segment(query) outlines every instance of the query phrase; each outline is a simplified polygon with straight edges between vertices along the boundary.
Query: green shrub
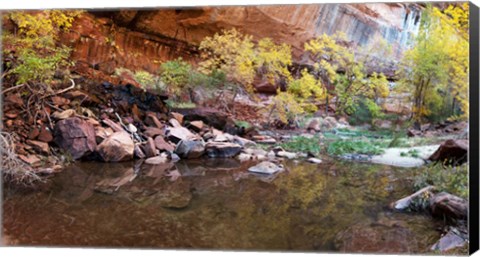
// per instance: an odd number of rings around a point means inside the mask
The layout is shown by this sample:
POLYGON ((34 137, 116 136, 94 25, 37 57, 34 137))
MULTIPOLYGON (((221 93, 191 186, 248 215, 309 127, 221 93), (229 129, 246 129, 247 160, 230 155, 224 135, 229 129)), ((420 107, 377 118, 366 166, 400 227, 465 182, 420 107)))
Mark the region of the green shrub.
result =
POLYGON ((373 121, 376 119, 384 118, 384 115, 381 108, 375 102, 370 99, 366 98, 360 100, 358 104, 354 109, 354 110, 353 114, 349 117, 349 123, 352 125, 358 125, 369 124, 373 125, 373 121))
POLYGON ((33 83, 48 84, 53 78, 56 71, 61 69, 66 70, 72 63, 69 59, 71 49, 65 46, 58 44, 59 35, 63 32, 68 30, 72 25, 74 18, 82 13, 81 11, 46 10, 44 11, 15 11, 5 14, 18 28, 14 35, 6 31, 2 32, 2 42, 4 49, 4 53, 12 52, 17 57, 17 61, 13 63, 9 63, 11 69, 7 72, 16 75, 17 84, 21 84, 29 82, 33 83))
POLYGON ((188 109, 195 108, 196 106, 196 104, 191 102, 179 102, 171 100, 170 100, 165 101, 165 102, 169 108, 173 108, 188 109))
POLYGON ((19 64, 12 69, 12 72, 18 76, 17 83, 22 84, 30 81, 35 82, 49 82, 52 80, 55 73, 59 68, 68 66, 67 58, 69 57, 71 49, 64 47, 58 47, 52 54, 44 56, 39 55, 37 52, 32 49, 21 49, 18 56, 19 64))
POLYGON ((302 152, 305 153, 319 154, 321 150, 320 141, 321 140, 317 137, 309 138, 301 136, 297 136, 299 137, 294 137, 290 140, 279 145, 283 148, 288 151, 302 152))
POLYGON ((234 123, 236 126, 241 128, 248 129, 252 127, 252 126, 248 121, 244 121, 236 120, 234 123))
POLYGON ((191 72, 188 83, 192 88, 198 88, 198 87, 209 90, 213 90, 216 89, 221 88, 227 83, 226 80, 226 74, 219 70, 214 70, 208 75, 195 71, 191 72))
POLYGON ((184 61, 180 58, 170 61, 165 62, 161 64, 161 73, 160 78, 168 87, 168 91, 174 95, 178 95, 187 88, 192 71, 192 68, 190 64, 184 61))
POLYGON ((469 182, 468 165, 464 165, 456 167, 444 167, 441 165, 430 164, 432 165, 425 166, 420 169, 419 170, 414 179, 414 186, 416 191, 426 186, 431 185, 435 186, 437 191, 445 191, 463 198, 468 200, 469 192, 469 182))
POLYGON ((157 83, 157 79, 155 76, 148 72, 144 71, 136 71, 134 74, 134 79, 145 89, 150 88, 154 88, 157 83))
POLYGON ((327 150, 328 154, 335 156, 340 156, 346 154, 360 154, 375 155, 382 154, 384 151, 381 144, 377 142, 368 141, 340 140, 329 144, 327 150))

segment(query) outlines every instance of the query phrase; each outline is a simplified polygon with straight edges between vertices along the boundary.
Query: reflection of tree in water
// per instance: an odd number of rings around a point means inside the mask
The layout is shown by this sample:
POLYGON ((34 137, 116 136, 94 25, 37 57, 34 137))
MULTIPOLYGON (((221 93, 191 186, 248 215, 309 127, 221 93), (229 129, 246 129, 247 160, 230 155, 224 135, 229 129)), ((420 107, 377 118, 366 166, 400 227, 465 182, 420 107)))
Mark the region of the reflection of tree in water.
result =
MULTIPOLYGON (((395 181, 399 176, 395 170, 391 171, 383 166, 347 163, 298 164, 287 162, 288 172, 280 173, 272 182, 244 172, 245 167, 217 170, 209 168, 200 170, 194 164, 184 169, 179 164, 175 167, 141 168, 141 175, 110 194, 93 192, 93 185, 105 185, 100 181, 115 182, 120 178, 131 173, 131 166, 109 166, 76 168, 59 175, 51 191, 46 190, 32 194, 14 196, 4 202, 6 233, 22 244, 32 245, 64 245, 193 248, 282 250, 335 250, 333 243, 336 235, 361 221, 372 220, 390 200, 400 198, 405 192, 399 191, 400 180, 395 181), (182 176, 173 181, 165 175, 172 169, 178 169, 182 176)), ((407 172, 400 175, 408 177, 407 172)))

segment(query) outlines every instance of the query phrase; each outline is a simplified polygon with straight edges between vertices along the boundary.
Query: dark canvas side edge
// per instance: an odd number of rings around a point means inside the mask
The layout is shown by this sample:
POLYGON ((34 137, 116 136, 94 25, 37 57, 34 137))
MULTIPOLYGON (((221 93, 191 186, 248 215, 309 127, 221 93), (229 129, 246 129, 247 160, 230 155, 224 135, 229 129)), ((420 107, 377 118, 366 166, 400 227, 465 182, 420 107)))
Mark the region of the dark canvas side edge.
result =
POLYGON ((479 115, 480 111, 479 104, 479 36, 479 17, 480 13, 479 8, 470 1, 469 12, 469 25, 470 41, 469 45, 470 49, 470 58, 469 63, 470 67, 469 90, 470 88, 469 101, 470 106, 469 131, 469 177, 470 175, 469 184, 469 236, 470 240, 469 249, 470 255, 479 250, 479 128, 479 115))

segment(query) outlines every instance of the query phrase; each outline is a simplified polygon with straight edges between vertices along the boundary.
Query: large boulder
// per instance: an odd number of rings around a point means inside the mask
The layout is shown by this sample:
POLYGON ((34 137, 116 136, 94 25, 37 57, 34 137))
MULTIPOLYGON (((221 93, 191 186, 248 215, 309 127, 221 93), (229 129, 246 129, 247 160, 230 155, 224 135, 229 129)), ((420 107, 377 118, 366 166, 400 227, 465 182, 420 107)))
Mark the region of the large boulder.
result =
POLYGON ((95 131, 93 125, 81 119, 76 117, 72 117, 58 121, 55 126, 54 131, 55 136, 54 141, 59 147, 63 149, 67 152, 76 160, 81 158, 87 156, 95 151, 97 145, 95 137, 95 131))
POLYGON ((329 117, 325 117, 322 121, 321 119, 321 125, 322 129, 326 131, 331 130, 337 127, 337 123, 338 123, 335 117, 327 116, 329 117))
POLYGON ((238 154, 241 150, 242 148, 239 144, 224 142, 208 142, 205 147, 207 155, 211 158, 228 158, 233 157, 238 154))
POLYGON ((318 132, 321 131, 321 125, 319 119, 312 119, 309 123, 307 127, 307 130, 310 131, 318 132))
POLYGON ((221 130, 224 130, 225 126, 226 126, 228 121, 228 117, 226 113, 222 112, 217 109, 205 107, 189 109, 174 109, 179 113, 184 114, 183 119, 189 121, 196 121, 200 120, 204 122, 209 125, 221 130))
POLYGON ((468 202, 464 199, 454 195, 445 192, 441 192, 433 196, 430 200, 430 207, 433 215, 443 217, 448 217, 456 219, 466 219, 468 215, 468 202))
POLYGON ((116 162, 132 160, 133 158, 134 150, 135 146, 133 141, 128 133, 124 132, 115 132, 107 138, 97 147, 97 151, 101 157, 105 162, 116 162))
POLYGON ((254 87, 256 92, 260 93, 271 94, 275 94, 277 91, 277 86, 274 84, 265 79, 266 80, 260 80, 256 83, 254 83, 254 87))
POLYGON ((440 162, 453 165, 460 165, 466 162, 468 157, 469 141, 467 140, 457 140, 449 139, 440 145, 440 147, 427 159, 433 162, 440 162))
POLYGON ((205 144, 203 140, 181 140, 177 145, 175 149, 175 153, 181 157, 181 158, 192 159, 201 157, 204 154, 205 150, 205 144))
POLYGON ((174 143, 177 143, 181 141, 182 140, 189 140, 197 138, 197 136, 184 127, 170 127, 167 134, 169 140, 174 143))

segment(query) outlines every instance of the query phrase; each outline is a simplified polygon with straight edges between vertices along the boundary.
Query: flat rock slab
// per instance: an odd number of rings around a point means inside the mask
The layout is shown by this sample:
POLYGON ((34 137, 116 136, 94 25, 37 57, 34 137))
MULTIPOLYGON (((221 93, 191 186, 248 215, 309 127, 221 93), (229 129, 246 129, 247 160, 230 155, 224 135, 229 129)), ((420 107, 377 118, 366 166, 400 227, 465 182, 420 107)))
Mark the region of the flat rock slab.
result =
POLYGON ((157 165, 166 163, 168 162, 168 158, 166 156, 162 155, 159 156, 153 157, 152 157, 145 160, 145 164, 153 165, 157 165))
POLYGON ((400 167, 419 167, 425 164, 425 160, 438 149, 439 145, 432 145, 428 146, 422 146, 407 148, 391 148, 385 149, 384 154, 372 156, 370 162, 374 163, 400 167), (401 156, 402 151, 406 153, 411 150, 418 150, 418 157, 405 156, 401 156))
POLYGON ((264 161, 262 162, 249 168, 248 171, 250 172, 257 173, 266 174, 270 175, 283 170, 283 167, 274 163, 266 161, 264 161))
POLYGON ((224 142, 208 142, 205 147, 206 152, 209 157, 212 158, 228 158, 233 157, 240 153, 240 152, 242 148, 240 145, 232 143, 224 142))
POLYGON ((311 163, 319 164, 322 163, 322 160, 317 158, 309 158, 307 161, 311 163))

